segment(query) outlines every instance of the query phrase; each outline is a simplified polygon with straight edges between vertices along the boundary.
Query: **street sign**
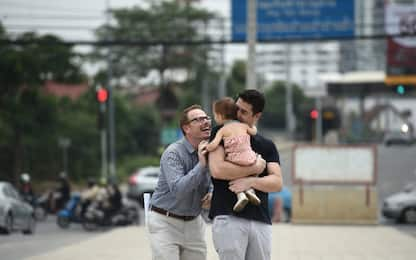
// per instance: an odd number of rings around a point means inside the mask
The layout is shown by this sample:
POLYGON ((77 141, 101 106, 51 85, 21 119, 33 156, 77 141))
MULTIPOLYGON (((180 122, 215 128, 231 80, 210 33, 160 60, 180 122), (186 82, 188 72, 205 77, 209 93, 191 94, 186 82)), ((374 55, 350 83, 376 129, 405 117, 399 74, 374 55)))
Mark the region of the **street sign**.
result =
POLYGON ((182 133, 179 128, 163 128, 161 132, 160 140, 162 145, 167 145, 174 142, 180 138, 182 137, 182 133))
MULTIPOLYGON (((354 36, 354 0, 311 1, 301 0, 257 0, 257 39, 259 42, 283 39, 306 39, 338 37, 350 37, 354 36)), ((231 17, 232 15, 232 41, 246 41, 247 13, 247 0, 232 0, 231 17)))

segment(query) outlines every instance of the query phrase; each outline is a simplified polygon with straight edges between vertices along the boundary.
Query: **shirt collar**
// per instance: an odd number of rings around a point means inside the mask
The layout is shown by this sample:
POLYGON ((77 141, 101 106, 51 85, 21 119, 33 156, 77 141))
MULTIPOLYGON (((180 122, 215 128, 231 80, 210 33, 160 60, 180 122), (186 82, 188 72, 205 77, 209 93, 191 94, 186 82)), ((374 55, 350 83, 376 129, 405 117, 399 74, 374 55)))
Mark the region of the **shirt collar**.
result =
POLYGON ((196 152, 196 150, 184 136, 182 139, 182 142, 184 145, 189 154, 191 154, 195 152, 196 152))

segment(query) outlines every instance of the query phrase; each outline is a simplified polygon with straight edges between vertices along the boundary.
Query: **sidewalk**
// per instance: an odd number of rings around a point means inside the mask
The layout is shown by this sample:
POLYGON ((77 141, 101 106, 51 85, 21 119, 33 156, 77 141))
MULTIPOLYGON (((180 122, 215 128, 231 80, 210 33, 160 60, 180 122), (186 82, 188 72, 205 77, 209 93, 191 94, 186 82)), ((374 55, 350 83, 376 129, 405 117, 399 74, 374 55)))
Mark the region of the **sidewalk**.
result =
MULTIPOLYGON (((275 224, 273 228, 273 238, 272 259, 281 260, 353 260, 414 260, 416 255, 416 237, 401 232, 391 226, 339 226, 309 225, 275 224)), ((145 228, 141 226, 130 227, 114 229, 95 238, 65 247, 46 254, 29 258, 31 260, 103 260, 130 259, 134 260, 151 259, 151 252, 145 228)), ((208 254, 207 260, 218 259, 213 247, 210 226, 208 226, 207 232, 208 254)))

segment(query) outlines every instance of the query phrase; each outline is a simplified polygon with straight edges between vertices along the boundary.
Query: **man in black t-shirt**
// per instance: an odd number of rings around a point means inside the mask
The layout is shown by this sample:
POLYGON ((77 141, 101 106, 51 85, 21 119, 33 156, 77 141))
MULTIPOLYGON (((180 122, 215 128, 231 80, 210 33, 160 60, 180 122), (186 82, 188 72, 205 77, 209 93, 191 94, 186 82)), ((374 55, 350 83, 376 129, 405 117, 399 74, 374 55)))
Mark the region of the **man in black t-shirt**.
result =
MULTIPOLYGON (((215 151, 209 153, 209 165, 214 187, 211 203, 210 216, 214 221, 212 227, 214 245, 220 259, 245 259, 268 260, 271 256, 271 239, 272 235, 271 220, 268 210, 268 192, 280 191, 282 184, 282 179, 278 152, 274 144, 269 140, 258 134, 251 137, 251 145, 254 151, 262 156, 266 163, 266 169, 257 177, 246 177, 255 174, 254 167, 242 167, 224 160, 225 156, 223 147, 219 146, 215 151), (250 188, 255 189, 257 196, 261 199, 261 204, 257 206, 249 204, 240 212, 233 211, 233 206, 236 201, 235 193, 244 191, 250 188)), ((264 95, 256 90, 247 90, 239 94, 236 103, 238 107, 238 119, 251 126, 255 125, 261 117, 265 102, 264 95)), ((214 130, 211 136, 215 136, 214 130)))

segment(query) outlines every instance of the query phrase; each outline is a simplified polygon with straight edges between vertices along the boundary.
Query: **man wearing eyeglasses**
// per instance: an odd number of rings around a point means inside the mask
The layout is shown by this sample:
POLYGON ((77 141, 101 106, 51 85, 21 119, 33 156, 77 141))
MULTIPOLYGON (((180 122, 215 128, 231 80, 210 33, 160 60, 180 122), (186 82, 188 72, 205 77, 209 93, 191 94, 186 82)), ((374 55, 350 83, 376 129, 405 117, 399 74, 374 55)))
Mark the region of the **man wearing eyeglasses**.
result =
POLYGON ((153 259, 162 260, 206 260, 205 225, 200 215, 202 208, 210 204, 211 194, 209 192, 210 180, 205 153, 205 149, 211 130, 211 120, 199 105, 192 105, 184 110, 180 119, 180 126, 184 137, 171 145, 163 152, 160 162, 161 172, 157 185, 150 202, 150 210, 147 225, 152 251, 153 259))
MULTIPOLYGON (((220 260, 269 260, 271 256, 271 241, 272 236, 271 219, 268 210, 268 192, 279 191, 282 186, 282 179, 278 152, 274 144, 269 140, 258 134, 250 138, 252 149, 257 153, 261 155, 266 162, 266 166, 258 177, 247 177, 260 172, 247 172, 247 167, 242 167, 224 160, 225 156, 223 147, 219 146, 215 151, 209 153, 209 166, 214 188, 211 202, 210 217, 213 218, 212 233, 214 245, 220 260), (242 192, 252 187, 261 201, 260 205, 249 204, 240 212, 233 211, 233 207, 236 201, 235 193, 242 192)), ((265 104, 264 95, 256 90, 246 90, 240 93, 236 101, 238 109, 237 116, 240 121, 252 126, 256 125, 262 114, 265 104)), ((215 136, 214 130, 211 136, 215 136)))

